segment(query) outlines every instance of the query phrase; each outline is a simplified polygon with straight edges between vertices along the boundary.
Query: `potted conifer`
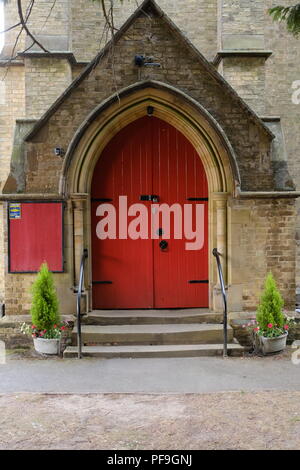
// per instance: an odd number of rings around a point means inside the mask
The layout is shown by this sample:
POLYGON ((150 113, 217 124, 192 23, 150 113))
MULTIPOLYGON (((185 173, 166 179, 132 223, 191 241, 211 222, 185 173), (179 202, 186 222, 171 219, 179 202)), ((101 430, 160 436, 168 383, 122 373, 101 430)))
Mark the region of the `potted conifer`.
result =
POLYGON ((43 263, 32 287, 33 296, 31 310, 32 325, 23 324, 21 329, 24 334, 32 334, 35 350, 40 353, 49 354, 59 354, 59 342, 61 337, 62 331, 66 329, 65 325, 61 323, 57 294, 54 285, 52 273, 49 272, 47 264, 43 263))
POLYGON ((256 321, 257 323, 254 329, 257 345, 263 354, 275 353, 285 349, 289 325, 289 321, 282 312, 284 302, 274 280, 272 273, 269 273, 266 279, 264 289, 256 315, 256 321))

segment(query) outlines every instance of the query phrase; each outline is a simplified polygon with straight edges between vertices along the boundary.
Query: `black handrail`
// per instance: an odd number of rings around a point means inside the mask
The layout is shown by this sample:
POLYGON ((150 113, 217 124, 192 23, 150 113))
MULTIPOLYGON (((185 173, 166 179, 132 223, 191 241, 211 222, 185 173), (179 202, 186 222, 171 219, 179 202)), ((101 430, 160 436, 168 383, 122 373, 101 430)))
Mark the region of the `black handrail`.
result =
POLYGON ((227 296, 224 281, 223 273, 220 258, 221 254, 218 252, 217 248, 214 248, 212 252, 216 259, 217 263, 218 270, 223 300, 224 307, 223 318, 223 357, 227 357, 227 345, 228 341, 227 334, 227 296))
POLYGON ((85 259, 86 260, 88 256, 88 250, 84 248, 81 260, 79 278, 78 288, 77 293, 77 335, 78 355, 78 359, 81 359, 82 355, 82 349, 81 328, 81 316, 82 318, 81 309, 81 305, 82 289, 83 285, 84 277, 85 259))

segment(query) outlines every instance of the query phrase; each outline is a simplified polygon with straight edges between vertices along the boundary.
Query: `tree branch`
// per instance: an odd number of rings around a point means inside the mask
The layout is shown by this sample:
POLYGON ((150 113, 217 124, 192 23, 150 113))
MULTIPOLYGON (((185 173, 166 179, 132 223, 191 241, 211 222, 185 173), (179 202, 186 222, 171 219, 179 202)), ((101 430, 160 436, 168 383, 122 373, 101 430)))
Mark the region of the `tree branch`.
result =
POLYGON ((20 22, 16 24, 10 27, 9 27, 6 29, 2 31, 0 31, 0 35, 1 34, 8 32, 13 29, 21 25, 21 22, 20 22))
MULTIPOLYGON (((22 7, 21 0, 17 0, 18 12, 20 20, 22 27, 26 32, 28 36, 32 39, 33 42, 41 48, 44 52, 49 53, 50 53, 35 37, 31 32, 27 26, 28 15, 25 20, 24 17, 22 7)), ((34 3, 34 0, 32 2, 32 7, 34 3)))

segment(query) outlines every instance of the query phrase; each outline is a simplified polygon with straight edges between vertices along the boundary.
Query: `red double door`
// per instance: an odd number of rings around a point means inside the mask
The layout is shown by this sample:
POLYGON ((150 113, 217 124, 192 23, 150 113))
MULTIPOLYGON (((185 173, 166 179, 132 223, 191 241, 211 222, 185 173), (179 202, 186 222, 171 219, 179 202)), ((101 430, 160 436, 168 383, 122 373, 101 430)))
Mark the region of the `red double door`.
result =
POLYGON ((91 200, 92 214, 92 264, 93 286, 93 308, 115 309, 138 308, 171 308, 208 307, 208 192, 206 175, 201 160, 193 147, 185 137, 171 125, 157 118, 146 116, 135 121, 124 128, 110 141, 98 161, 93 175, 91 200), (167 217, 163 220, 162 211, 167 217), (168 226, 168 207, 170 216, 168 226))

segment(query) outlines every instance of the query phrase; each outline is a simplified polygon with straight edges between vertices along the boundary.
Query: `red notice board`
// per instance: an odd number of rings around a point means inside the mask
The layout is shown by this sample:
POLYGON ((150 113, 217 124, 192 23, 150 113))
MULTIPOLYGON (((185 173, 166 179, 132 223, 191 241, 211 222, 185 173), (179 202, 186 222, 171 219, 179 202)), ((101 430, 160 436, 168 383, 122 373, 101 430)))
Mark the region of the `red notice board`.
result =
POLYGON ((63 272, 63 204, 60 202, 23 202, 21 203, 9 203, 8 210, 9 234, 9 272, 37 272, 43 262, 47 262, 49 269, 54 272, 63 272))

